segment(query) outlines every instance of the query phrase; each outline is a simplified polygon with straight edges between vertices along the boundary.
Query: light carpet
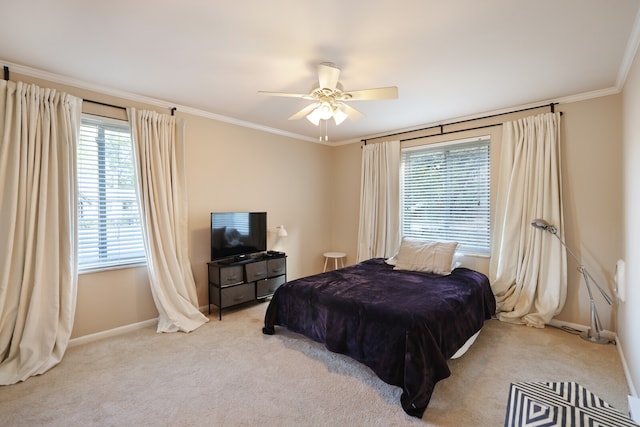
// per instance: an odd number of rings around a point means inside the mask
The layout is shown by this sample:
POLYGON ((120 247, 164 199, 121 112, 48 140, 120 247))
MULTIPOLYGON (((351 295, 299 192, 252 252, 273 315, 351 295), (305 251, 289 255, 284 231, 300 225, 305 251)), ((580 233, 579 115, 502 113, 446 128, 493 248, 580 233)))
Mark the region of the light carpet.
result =
POLYGON ((627 387, 616 346, 590 344, 576 336, 554 328, 537 329, 503 323, 496 320, 487 321, 476 342, 462 358, 450 361, 451 377, 437 383, 431 402, 421 420, 405 415, 400 405, 400 388, 383 383, 366 367, 345 356, 329 352, 321 345, 280 327, 272 337, 261 333, 267 303, 262 303, 224 312, 221 322, 214 312, 210 321, 192 333, 157 334, 153 326, 96 342, 70 348, 60 365, 45 374, 14 385, 0 387, 0 426, 254 426, 259 425, 290 426, 389 426, 412 425, 437 426, 501 426, 504 422, 510 383, 524 381, 576 381, 624 413, 627 413, 627 387))

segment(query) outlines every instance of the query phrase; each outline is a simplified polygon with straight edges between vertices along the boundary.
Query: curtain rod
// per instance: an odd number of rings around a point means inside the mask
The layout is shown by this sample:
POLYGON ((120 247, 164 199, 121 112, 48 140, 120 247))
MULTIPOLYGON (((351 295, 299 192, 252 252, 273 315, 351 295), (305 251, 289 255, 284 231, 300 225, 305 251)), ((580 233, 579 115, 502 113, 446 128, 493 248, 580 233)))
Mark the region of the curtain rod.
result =
POLYGON ((126 107, 119 106, 107 103, 96 101, 88 99, 83 99, 83 102, 87 102, 95 104, 113 108, 124 110, 126 110, 126 107))
MULTIPOLYGON (((119 106, 107 103, 92 100, 88 99, 83 99, 84 102, 87 102, 95 104, 118 109, 126 110, 126 107, 119 106)), ((4 80, 8 81, 9 79, 9 67, 5 65, 3 68, 4 70, 4 80)), ((174 116, 175 112, 177 108, 176 107, 172 107, 170 108, 171 116, 174 116)))
POLYGON ((389 134, 372 138, 364 139, 360 140, 366 145, 367 141, 373 139, 387 138, 393 136, 403 135, 404 134, 418 132, 434 129, 440 129, 440 133, 404 139, 400 141, 406 141, 454 133, 491 127, 503 125, 500 123, 494 124, 444 132, 444 127, 454 125, 497 117, 505 115, 537 109, 549 107, 551 113, 555 113, 555 106, 559 103, 552 103, 548 104, 500 113, 469 119, 448 123, 417 129, 389 134))
MULTIPOLYGON (((87 99, 83 99, 84 102, 87 102, 95 104, 113 108, 125 110, 128 108, 120 106, 119 106, 107 103, 91 100, 87 99)), ((177 109, 176 107, 172 107, 170 108, 171 116, 174 116, 175 112, 177 109)))

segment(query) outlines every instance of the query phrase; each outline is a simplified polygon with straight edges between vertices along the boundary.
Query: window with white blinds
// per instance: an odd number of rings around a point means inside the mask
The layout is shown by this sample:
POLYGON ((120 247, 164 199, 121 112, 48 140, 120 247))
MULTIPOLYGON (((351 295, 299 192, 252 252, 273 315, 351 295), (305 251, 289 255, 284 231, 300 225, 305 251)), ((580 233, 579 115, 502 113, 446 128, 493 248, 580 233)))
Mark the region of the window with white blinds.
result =
POLYGON ((401 184, 402 188, 402 236, 431 241, 456 241, 460 243, 459 251, 468 254, 488 255, 490 250, 490 139, 486 137, 469 142, 455 142, 444 145, 414 147, 403 149, 402 154, 401 184))
POLYGON ((129 122, 83 115, 81 123, 80 136, 77 152, 78 206, 79 227, 78 232, 79 270, 89 270, 113 267, 121 265, 145 262, 145 253, 135 186, 136 180, 129 122))

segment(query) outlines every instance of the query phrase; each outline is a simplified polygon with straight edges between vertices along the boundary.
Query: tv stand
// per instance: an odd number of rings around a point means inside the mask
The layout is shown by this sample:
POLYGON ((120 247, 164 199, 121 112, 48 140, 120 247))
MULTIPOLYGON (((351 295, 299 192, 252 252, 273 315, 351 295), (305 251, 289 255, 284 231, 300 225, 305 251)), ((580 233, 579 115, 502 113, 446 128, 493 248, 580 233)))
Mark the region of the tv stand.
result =
POLYGON ((217 306, 219 310, 219 321, 222 317, 222 309, 253 301, 263 300, 273 294, 277 288, 286 282, 286 254, 282 252, 269 251, 260 253, 234 257, 208 262, 209 313, 211 313, 211 305, 217 306))

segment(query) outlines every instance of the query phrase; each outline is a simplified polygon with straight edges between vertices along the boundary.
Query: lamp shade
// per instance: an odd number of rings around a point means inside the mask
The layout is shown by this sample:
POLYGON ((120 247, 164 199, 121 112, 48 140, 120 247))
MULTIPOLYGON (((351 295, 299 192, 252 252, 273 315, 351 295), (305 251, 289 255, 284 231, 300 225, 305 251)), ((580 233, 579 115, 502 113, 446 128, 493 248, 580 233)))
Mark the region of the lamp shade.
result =
POLYGON ((275 228, 279 229, 278 230, 277 233, 278 237, 287 237, 288 235, 288 234, 284 226, 285 225, 281 225, 275 228))
POLYGON ((338 107, 339 108, 336 108, 333 114, 333 118, 335 122, 336 126, 342 123, 348 116, 347 114, 338 107))
POLYGON ((531 225, 535 228, 550 232, 552 234, 558 233, 557 232, 557 227, 548 223, 546 220, 542 219, 534 219, 531 223, 531 225))
POLYGON ((324 101, 310 112, 306 117, 310 122, 319 127, 320 120, 328 120, 332 118, 334 119, 336 125, 340 124, 348 117, 348 113, 343 110, 340 105, 335 105, 330 102, 324 101))
POLYGON ((321 120, 320 112, 318 108, 316 108, 310 113, 305 117, 312 123, 317 126, 319 126, 320 118, 321 120))
POLYGON ((328 102, 324 101, 317 109, 316 107, 316 111, 319 111, 319 115, 322 120, 327 120, 331 118, 333 114, 333 109, 332 105, 328 102))

